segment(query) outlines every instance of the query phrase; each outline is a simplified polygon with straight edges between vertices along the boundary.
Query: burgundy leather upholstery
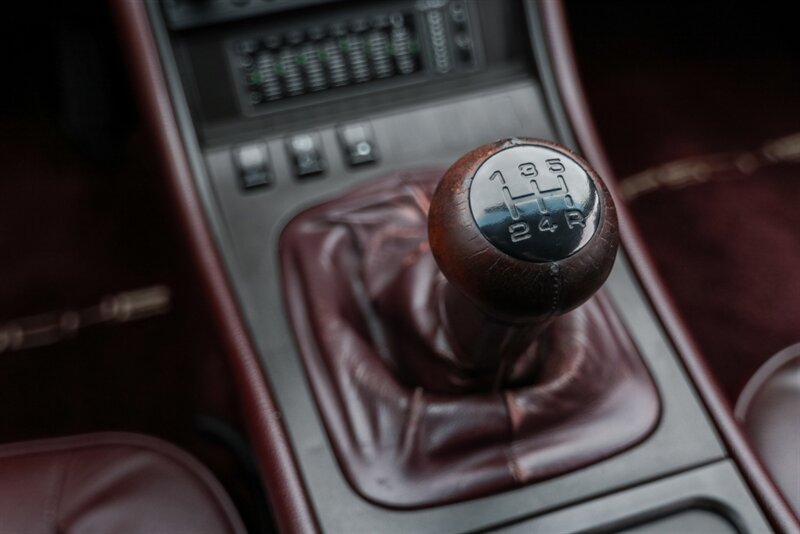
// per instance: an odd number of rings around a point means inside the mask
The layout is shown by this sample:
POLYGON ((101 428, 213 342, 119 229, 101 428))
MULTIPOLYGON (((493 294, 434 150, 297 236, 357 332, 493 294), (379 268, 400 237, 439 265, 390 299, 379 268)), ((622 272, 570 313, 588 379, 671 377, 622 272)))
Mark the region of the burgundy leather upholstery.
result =
POLYGON ((11 444, 0 447, 0 531, 32 534, 59 533, 76 534, 101 533, 150 534, 158 532, 241 533, 245 530, 234 507, 222 488, 209 471, 186 453, 160 440, 138 435, 114 433, 104 433, 11 444))
POLYGON ((290 223, 282 236, 281 253, 287 302, 302 355, 337 458, 348 479, 363 496, 384 505, 404 508, 425 506, 475 497, 551 477, 603 459, 634 445, 652 430, 659 416, 659 400, 650 376, 605 296, 600 294, 576 310, 555 320, 523 358, 508 382, 490 390, 482 388, 476 371, 454 357, 440 309, 442 278, 427 243, 427 208, 441 171, 392 176, 305 212, 290 223))
POLYGON ((771 358, 755 373, 744 389, 736 407, 736 415, 742 422, 756 450, 789 504, 793 507, 796 515, 800 518, 800 343, 788 347, 771 358))

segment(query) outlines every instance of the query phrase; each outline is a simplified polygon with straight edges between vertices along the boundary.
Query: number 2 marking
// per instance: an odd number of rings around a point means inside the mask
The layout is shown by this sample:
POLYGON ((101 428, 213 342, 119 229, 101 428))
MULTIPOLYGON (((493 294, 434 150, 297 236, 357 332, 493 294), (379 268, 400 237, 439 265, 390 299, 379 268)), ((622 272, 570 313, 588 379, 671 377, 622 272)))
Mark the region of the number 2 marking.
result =
POLYGON ((511 235, 511 241, 515 243, 529 238, 531 237, 529 225, 524 222, 517 222, 509 225, 508 229, 511 235))

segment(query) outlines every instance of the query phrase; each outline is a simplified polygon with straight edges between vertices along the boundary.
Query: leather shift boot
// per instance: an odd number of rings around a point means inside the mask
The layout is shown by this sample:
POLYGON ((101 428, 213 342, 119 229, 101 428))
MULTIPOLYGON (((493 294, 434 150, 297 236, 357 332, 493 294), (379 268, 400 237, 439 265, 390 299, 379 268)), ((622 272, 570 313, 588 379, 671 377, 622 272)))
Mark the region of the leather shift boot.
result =
MULTIPOLYGON (((465 359, 451 321, 459 319, 445 310, 444 282, 427 244, 427 209, 441 171, 393 175, 302 213, 287 226, 280 244, 286 303, 314 394, 338 462, 351 484, 363 497, 386 506, 401 508, 423 507, 477 497, 554 476, 594 463, 635 445, 649 434, 659 418, 659 400, 653 382, 603 291, 575 310, 559 318, 518 348, 486 347, 487 357, 491 351, 518 352, 502 370, 491 356, 484 362, 465 359)), ((468 332, 499 326, 469 325, 468 332)), ((509 344, 522 337, 509 335, 509 344)))

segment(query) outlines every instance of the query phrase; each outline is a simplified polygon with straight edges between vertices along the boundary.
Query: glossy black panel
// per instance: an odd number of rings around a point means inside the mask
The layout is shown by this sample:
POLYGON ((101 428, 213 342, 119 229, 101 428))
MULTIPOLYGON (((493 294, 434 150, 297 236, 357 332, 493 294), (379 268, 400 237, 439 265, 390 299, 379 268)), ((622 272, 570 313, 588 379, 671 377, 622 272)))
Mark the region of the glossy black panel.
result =
POLYGON ((490 243, 507 254, 518 259, 536 262, 558 261, 573 255, 589 242, 600 224, 601 206, 598 192, 592 179, 583 167, 565 154, 547 146, 531 144, 512 146, 488 158, 477 171, 471 183, 469 199, 473 216, 482 233, 490 243))

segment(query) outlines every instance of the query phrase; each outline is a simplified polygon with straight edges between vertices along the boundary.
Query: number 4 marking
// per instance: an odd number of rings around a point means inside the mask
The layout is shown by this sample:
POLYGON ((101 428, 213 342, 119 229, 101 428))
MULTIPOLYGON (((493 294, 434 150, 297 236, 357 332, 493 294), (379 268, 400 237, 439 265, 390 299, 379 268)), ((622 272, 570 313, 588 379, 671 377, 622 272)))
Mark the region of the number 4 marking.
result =
POLYGON ((545 216, 540 219, 538 226, 539 231, 546 232, 554 232, 559 226, 551 223, 550 217, 545 216))

